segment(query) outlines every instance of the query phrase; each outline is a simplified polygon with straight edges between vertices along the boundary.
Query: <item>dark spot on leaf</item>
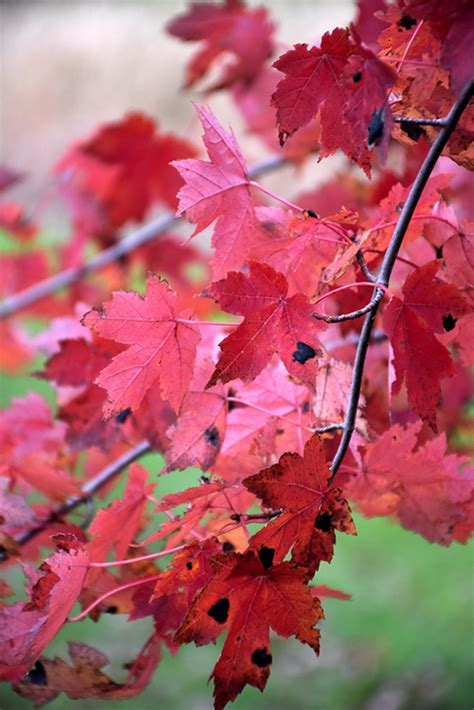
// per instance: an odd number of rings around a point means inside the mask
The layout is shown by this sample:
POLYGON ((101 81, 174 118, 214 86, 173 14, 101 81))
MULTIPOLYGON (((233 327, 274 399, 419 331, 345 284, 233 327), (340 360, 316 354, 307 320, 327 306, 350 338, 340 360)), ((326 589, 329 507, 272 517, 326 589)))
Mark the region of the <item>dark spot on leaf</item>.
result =
POLYGON ((0 545, 0 562, 6 560, 8 557, 8 553, 6 549, 3 545, 0 545))
POLYGON ((238 513, 234 513, 230 515, 230 519, 236 522, 240 522, 241 518, 241 515, 238 513))
POLYGON ((451 314, 446 315, 448 316, 443 316, 442 320, 445 331, 448 332, 452 331, 455 327, 457 321, 456 320, 451 314))
POLYGON ((236 637, 236 640, 239 641, 241 640, 241 636, 240 635, 236 637))
POLYGON ((200 483, 204 485, 209 485, 211 482, 210 478, 208 476, 204 475, 201 475, 199 479, 200 483))
POLYGON ((410 29, 417 24, 417 20, 407 15, 403 15, 397 23, 399 27, 408 30, 410 29))
POLYGON ((315 219, 319 219, 319 218, 316 212, 310 209, 305 210, 305 211, 308 216, 315 219))
POLYGON ((251 657, 252 663, 253 663, 260 668, 264 668, 268 666, 272 663, 272 655, 268 653, 266 647, 264 647, 259 649, 255 649, 251 657))
POLYGON ((215 448, 218 449, 220 446, 220 437, 218 429, 213 426, 207 429, 204 433, 204 437, 205 441, 215 448))
POLYGON ((436 247, 435 248, 435 254, 437 259, 442 259, 443 257, 443 245, 441 245, 436 247))
POLYGON ((404 206, 404 201, 400 201, 396 206, 395 208, 395 212, 400 213, 402 210, 404 206))
POLYGON ((400 126, 401 130, 412 140, 417 142, 421 136, 426 134, 422 126, 408 122, 401 121, 400 126))
POLYGON ((105 612, 111 614, 117 614, 118 612, 118 607, 115 605, 111 605, 105 609, 105 612))
POLYGON ((128 408, 124 409, 116 415, 116 422, 120 424, 124 423, 130 415, 132 410, 129 406, 128 408))
POLYGON ((275 434, 278 435, 282 435, 285 431, 285 429, 279 428, 277 430, 276 428, 275 434))
POLYGON ((379 142, 383 136, 384 130, 383 107, 378 110, 374 110, 371 117, 368 128, 368 147, 371 148, 379 142))
POLYGON ((292 353, 292 357, 293 361, 296 361, 303 365, 307 360, 316 357, 316 351, 310 346, 302 341, 298 341, 296 345, 297 345, 297 350, 292 353))
POLYGON ((316 517, 314 525, 318 529, 324 532, 330 532, 332 528, 332 518, 329 513, 325 512, 326 513, 321 513, 316 517))
MULTIPOLYGON (((237 403, 232 401, 228 401, 227 404, 227 408, 229 412, 236 408, 237 408, 238 404, 237 403)), ((227 396, 230 397, 236 397, 236 391, 235 391, 231 388, 228 389, 227 396)))
POLYGON ((224 553, 228 553, 232 552, 235 548, 233 544, 231 542, 227 541, 225 541, 222 546, 222 549, 224 553))
POLYGON ((258 556, 264 568, 268 569, 272 566, 275 552, 274 548, 270 548, 263 546, 258 552, 258 556))
POLYGON ((355 83, 361 82, 360 81, 362 77, 362 73, 361 71, 357 71, 353 74, 352 78, 355 83))
POLYGON ((221 624, 225 623, 227 621, 230 604, 228 599, 224 597, 219 600, 214 604, 210 608, 207 613, 212 618, 217 622, 221 624))
POLYGON ((41 661, 36 661, 34 666, 28 673, 27 677, 29 682, 34 685, 47 686, 48 682, 46 671, 44 666, 41 661))
POLYGON ((305 413, 309 412, 310 406, 309 402, 307 400, 302 406, 302 412, 305 413))
POLYGON ((189 570, 192 570, 193 567, 192 562, 188 561, 186 564, 186 568, 189 570))

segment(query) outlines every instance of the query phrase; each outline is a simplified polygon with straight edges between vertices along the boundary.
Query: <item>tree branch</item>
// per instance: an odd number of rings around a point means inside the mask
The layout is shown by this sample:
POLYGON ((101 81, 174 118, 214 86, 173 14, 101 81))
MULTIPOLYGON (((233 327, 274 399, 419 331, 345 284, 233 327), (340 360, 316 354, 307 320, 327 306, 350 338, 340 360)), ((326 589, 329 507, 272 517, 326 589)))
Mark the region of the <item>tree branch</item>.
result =
MULTIPOLYGON (((388 288, 389 280, 405 235, 414 212, 429 178, 447 142, 474 93, 474 82, 470 81, 464 88, 449 113, 436 139, 433 143, 413 184, 396 225, 377 277, 377 282, 388 288)), ((362 329, 356 353, 348 407, 345 418, 343 434, 331 466, 332 476, 332 481, 347 451, 354 430, 366 355, 372 330, 380 303, 379 301, 371 310, 366 317, 362 329)))
MULTIPOLYGON (((15 542, 20 545, 24 544, 33 538, 38 534, 50 523, 62 518, 66 514, 70 512, 83 503, 87 503, 91 496, 117 475, 121 470, 134 461, 135 461, 151 450, 151 444, 146 440, 141 442, 129 451, 117 459, 107 466, 82 486, 81 495, 72 497, 51 511, 47 517, 40 521, 37 527, 24 532, 15 537, 15 542)), ((6 553, 0 554, 0 561, 6 559, 6 553)))
MULTIPOLYGON (((171 213, 167 213, 162 216, 141 227, 116 243, 93 257, 81 266, 64 270, 36 284, 5 299, 0 305, 0 320, 5 319, 63 288, 68 287, 80 280, 85 276, 102 268, 116 261, 169 229, 182 219, 176 217, 171 213)), ((287 161, 284 157, 276 155, 268 157, 250 167, 248 173, 250 179, 272 171, 284 165, 287 161)))
POLYGON ((430 126, 443 127, 447 125, 448 117, 444 118, 417 118, 397 117, 393 117, 393 121, 396 123, 404 123, 417 125, 424 126, 430 126))
POLYGON ((315 313, 311 315, 316 319, 322 320, 328 323, 337 323, 358 318, 373 310, 379 304, 383 297, 385 292, 381 289, 376 289, 376 290, 369 303, 365 306, 352 312, 335 316, 331 316, 315 313))

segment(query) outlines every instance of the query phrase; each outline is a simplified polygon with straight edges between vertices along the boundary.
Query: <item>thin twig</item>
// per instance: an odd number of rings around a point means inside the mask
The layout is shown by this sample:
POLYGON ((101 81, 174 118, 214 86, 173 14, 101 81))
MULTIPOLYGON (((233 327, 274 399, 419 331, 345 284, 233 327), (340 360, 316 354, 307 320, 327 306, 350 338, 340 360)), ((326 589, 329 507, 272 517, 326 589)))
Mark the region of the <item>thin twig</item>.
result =
POLYGON ((359 318, 373 310, 381 301, 384 295, 385 291, 377 288, 369 303, 362 307, 349 313, 332 316, 323 314, 319 314, 315 312, 311 314, 313 318, 329 323, 336 323, 359 318))
MULTIPOLYGON (((167 213, 162 216, 139 228, 110 247, 102 251, 80 266, 64 270, 17 293, 5 299, 0 305, 0 321, 26 308, 61 289, 70 286, 80 280, 85 276, 115 262, 161 234, 167 231, 180 220, 171 213, 167 213)), ((248 173, 251 178, 270 172, 278 168, 287 162, 285 158, 280 156, 270 156, 255 164, 249 169, 248 173)))
POLYGON ((376 276, 370 271, 365 260, 364 256, 363 251, 359 251, 356 255, 357 260, 360 268, 363 274, 368 281, 376 282, 377 280, 376 276))
MULTIPOLYGON (((412 217, 427 182, 447 142, 474 93, 474 82, 470 81, 463 90, 446 118, 446 122, 433 143, 417 175, 404 205, 390 241, 377 277, 377 282, 387 287, 401 246, 412 217)), ((354 362, 352 383, 349 398, 349 404, 346 414, 343 432, 339 446, 331 465, 332 481, 348 449, 355 425, 366 355, 372 330, 380 303, 379 301, 371 310, 366 317, 362 328, 354 362)))
POLYGON ((152 450, 149 441, 142 441, 129 451, 111 463, 83 485, 81 491, 81 495, 72 497, 51 511, 46 518, 41 521, 38 526, 20 534, 15 538, 15 542, 20 545, 24 544, 32 539, 39 533, 50 523, 59 520, 66 514, 70 512, 83 503, 88 501, 93 493, 95 493, 118 474, 125 467, 145 454, 152 450))
POLYGON ((443 127, 447 125, 447 118, 411 118, 399 116, 400 117, 393 117, 393 121, 396 123, 404 123, 417 125, 424 126, 424 125, 429 126, 443 127))
POLYGON ((316 433, 325 433, 339 430, 344 429, 344 424, 329 424, 329 425, 318 427, 312 430, 316 433))

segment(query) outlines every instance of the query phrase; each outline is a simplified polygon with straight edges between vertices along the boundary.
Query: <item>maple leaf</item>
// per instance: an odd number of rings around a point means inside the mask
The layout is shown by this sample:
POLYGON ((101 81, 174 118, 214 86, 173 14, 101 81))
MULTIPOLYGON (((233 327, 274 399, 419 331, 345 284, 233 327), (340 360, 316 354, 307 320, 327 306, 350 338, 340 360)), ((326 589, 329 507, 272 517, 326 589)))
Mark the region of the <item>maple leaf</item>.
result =
POLYGON ((394 76, 392 72, 369 48, 363 47, 355 34, 346 29, 337 28, 331 33, 324 33, 320 48, 299 44, 278 59, 273 65, 286 76, 279 84, 271 99, 277 110, 277 120, 281 144, 319 113, 322 126, 320 158, 328 156, 340 148, 370 176, 370 149, 375 140, 374 127, 378 119, 381 133, 389 134, 389 115, 385 108, 388 90, 392 87, 394 76))
MULTIPOLYGON (((149 473, 137 463, 133 463, 130 467, 128 480, 124 495, 123 500, 113 502, 107 509, 99 510, 91 524, 89 530, 92 537, 88 545, 88 551, 92 561, 104 561, 110 551, 114 548, 117 559, 122 559, 126 556, 129 546, 142 525, 142 519, 147 502, 147 496, 153 489, 153 484, 145 484, 149 473)), ((88 579, 89 586, 100 573, 100 569, 92 569, 88 579)))
POLYGON ((179 410, 192 375, 197 343, 201 340, 197 326, 177 321, 176 293, 168 287, 167 282, 152 275, 148 278, 145 297, 133 292, 118 291, 113 293, 112 300, 105 303, 100 311, 95 309, 84 315, 83 323, 100 336, 130 346, 114 357, 109 365, 101 371, 94 382, 107 390, 108 399, 104 407, 104 416, 108 418, 128 408, 137 409, 151 385, 158 379, 163 397, 168 400, 175 410, 179 410))
POLYGON ((225 65, 218 81, 210 89, 222 89, 238 81, 250 82, 254 81, 266 60, 273 52, 273 43, 272 39, 273 27, 267 16, 267 10, 263 8, 250 9, 240 0, 227 0, 221 5, 208 2, 196 2, 191 4, 189 10, 173 19, 167 26, 167 32, 185 41, 204 41, 203 47, 192 58, 188 65, 186 86, 190 87, 204 76, 222 54, 232 53, 232 62, 225 65))
POLYGON ((197 153, 189 142, 169 134, 159 134, 154 120, 141 113, 129 113, 120 121, 104 125, 94 136, 72 148, 61 160, 55 168, 64 195, 76 222, 85 226, 87 233, 109 235, 131 220, 141 221, 154 201, 161 200, 174 209, 176 205, 176 194, 182 181, 169 166, 170 160, 193 157, 197 153))
POLYGON ((38 569, 43 575, 35 571, 32 577, 31 598, 28 603, 20 602, 8 607, 0 607, 0 678, 11 680, 19 680, 31 667, 41 654, 46 646, 55 636, 63 624, 69 612, 77 600, 88 571, 88 555, 84 545, 80 544, 74 536, 61 534, 54 537, 59 551, 45 560, 38 569))
POLYGON ((250 544, 253 549, 272 548, 275 552, 275 561, 281 561, 292 547, 292 561, 306 568, 312 575, 322 561, 330 561, 332 558, 336 529, 351 534, 355 534, 355 529, 348 504, 341 494, 341 489, 331 484, 331 473, 328 467, 321 440, 316 434, 306 443, 303 457, 296 453, 284 453, 278 463, 243 481, 243 485, 262 500, 266 507, 275 510, 283 509, 283 513, 264 527, 251 538, 250 544))
POLYGON ((243 322, 219 344, 222 353, 207 387, 213 386, 219 379, 224 383, 237 378, 247 382, 252 381, 269 362, 273 353, 278 352, 289 373, 311 387, 317 371, 317 357, 322 354, 318 333, 322 330, 321 323, 312 317, 313 307, 301 292, 288 297, 288 283, 285 277, 264 263, 249 261, 249 276, 236 272, 230 272, 225 279, 211 285, 203 294, 212 298, 226 311, 244 316, 243 322))
POLYGON ((68 642, 69 655, 72 662, 72 667, 60 658, 50 659, 42 657, 24 679, 14 686, 14 690, 20 695, 34 702, 36 708, 49 702, 62 692, 72 699, 88 698, 121 699, 132 697, 143 691, 148 684, 161 658, 159 639, 154 634, 144 645, 136 660, 124 666, 128 671, 128 678, 122 685, 116 682, 103 672, 102 668, 110 663, 109 659, 101 652, 94 648, 85 644, 74 642, 68 642))
POLYGON ((472 467, 468 467, 469 458, 447 454, 446 434, 443 434, 421 446, 417 446, 417 438, 422 425, 419 421, 404 428, 395 424, 374 442, 366 446, 361 472, 350 480, 344 491, 351 500, 355 501, 362 512, 369 517, 390 515, 398 517, 403 527, 418 533, 430 541, 449 546, 455 539, 464 543, 473 531, 469 520, 471 499, 473 492, 472 467), (456 529, 466 523, 461 540, 456 537, 456 529))
POLYGON ((244 554, 232 553, 216 556, 211 563, 216 573, 195 600, 175 638, 180 643, 194 642, 199 646, 212 642, 226 629, 227 634, 220 657, 212 673, 215 685, 215 710, 220 710, 237 696, 247 684, 263 690, 269 676, 272 659, 270 645, 270 628, 285 638, 294 635, 300 642, 310 645, 317 654, 319 650, 319 631, 312 628, 323 616, 319 601, 313 597, 305 582, 304 571, 293 568, 288 562, 272 565, 273 551, 263 548, 258 556, 251 550, 244 554))
POLYGON ((64 465, 67 461, 64 452, 65 425, 61 422, 53 421, 52 414, 49 406, 39 394, 31 392, 24 398, 14 398, 11 407, 0 413, 0 464, 6 465, 13 480, 18 481, 29 491, 31 487, 49 497, 60 500, 79 493, 79 484, 68 471, 64 470, 64 465))
POLYGON ((442 333, 449 329, 454 320, 468 312, 468 305, 462 294, 454 285, 442 282, 435 277, 442 262, 434 260, 413 271, 407 279, 403 287, 403 301, 394 295, 385 310, 383 320, 384 328, 391 341, 394 356, 393 360, 396 378, 392 385, 392 394, 398 394, 405 379, 407 387, 408 398, 418 415, 436 431, 436 409, 441 398, 440 379, 454 375, 454 363, 447 349, 436 338, 434 333, 442 333))
POLYGON ((258 231, 258 224, 249 188, 249 180, 246 164, 233 134, 225 131, 210 110, 195 106, 204 130, 203 139, 211 162, 191 159, 171 162, 186 182, 178 193, 179 203, 177 215, 185 215, 188 220, 196 224, 193 237, 217 219, 211 243, 215 249, 213 264, 213 278, 221 278, 230 268, 239 268, 244 261, 248 249, 253 242, 258 231))
POLYGON ((17 494, 10 493, 8 489, 11 476, 6 466, 0 465, 0 525, 10 527, 24 527, 33 526, 36 521, 36 517, 33 510, 27 505, 24 497, 17 494))
POLYGON ((171 445, 166 452, 167 471, 176 470, 182 470, 190 466, 198 466, 204 471, 210 468, 214 462, 220 450, 224 436, 226 424, 226 400, 220 395, 205 392, 199 393, 193 393, 186 395, 181 412, 176 424, 172 425, 167 434, 171 441, 171 445))

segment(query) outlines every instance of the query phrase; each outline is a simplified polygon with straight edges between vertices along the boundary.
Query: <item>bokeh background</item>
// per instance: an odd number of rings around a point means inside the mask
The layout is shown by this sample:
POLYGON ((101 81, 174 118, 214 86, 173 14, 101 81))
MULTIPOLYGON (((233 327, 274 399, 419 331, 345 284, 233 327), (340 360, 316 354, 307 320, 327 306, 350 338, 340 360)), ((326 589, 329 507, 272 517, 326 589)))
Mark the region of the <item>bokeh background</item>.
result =
MULTIPOLYGON (((387 520, 367 520, 357 517, 358 538, 339 537, 334 562, 321 570, 317 581, 352 594, 352 601, 324 600, 326 619, 322 626, 322 650, 319 659, 295 641, 273 641, 273 672, 264 695, 248 687, 234 705, 237 710, 471 710, 474 694, 471 676, 473 657, 473 546, 436 547, 387 520)), ((261 156, 261 147, 243 135, 241 122, 228 98, 181 91, 185 63, 195 48, 168 37, 163 29, 167 21, 187 6, 183 1, 154 0, 146 1, 4 0, 0 1, 0 161, 27 174, 27 180, 10 192, 55 235, 66 229, 59 213, 43 205, 51 181, 50 168, 73 141, 87 137, 100 123, 119 119, 128 109, 142 110, 156 118, 162 128, 198 138, 199 132, 189 100, 208 101, 224 124, 231 123, 251 160, 261 156)), ((166 653, 151 685, 142 695, 129 701, 72 701, 60 696, 49 706, 54 710, 65 708, 143 710, 168 707, 177 710, 206 710, 211 707, 212 688, 205 683, 218 656, 218 647, 189 647, 182 648, 175 658, 166 653)), ((98 625, 89 620, 65 627, 47 652, 67 659, 67 640, 81 641, 100 648, 112 662, 104 670, 117 680, 125 678, 120 665, 134 657, 149 632, 149 619, 128 624, 125 618, 103 616, 98 625)), ((315 42, 326 30, 352 21, 357 9, 352 1, 267 0, 266 4, 278 25, 282 47, 297 41, 315 42)), ((54 395, 48 384, 24 373, 0 380, 1 406, 32 389, 43 392, 54 405, 54 395)), ((341 163, 338 158, 302 170, 297 177, 299 190, 324 179, 341 163)), ((31 707, 4 684, 0 686, 0 710, 12 710, 31 707)), ((295 191, 295 177, 284 173, 266 183, 290 197, 295 191)), ((142 462, 153 472, 161 469, 160 457, 152 454, 142 462)), ((160 481, 162 493, 177 488, 169 477, 160 481)), ((179 479, 184 487, 196 478, 192 470, 179 479)), ((21 577, 9 571, 9 581, 21 589, 21 577)))

